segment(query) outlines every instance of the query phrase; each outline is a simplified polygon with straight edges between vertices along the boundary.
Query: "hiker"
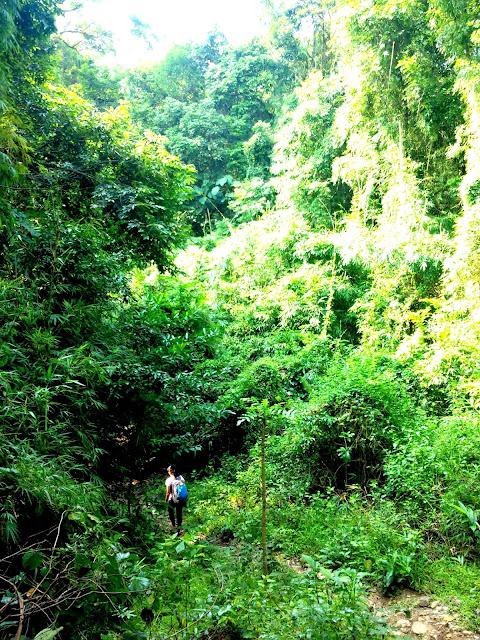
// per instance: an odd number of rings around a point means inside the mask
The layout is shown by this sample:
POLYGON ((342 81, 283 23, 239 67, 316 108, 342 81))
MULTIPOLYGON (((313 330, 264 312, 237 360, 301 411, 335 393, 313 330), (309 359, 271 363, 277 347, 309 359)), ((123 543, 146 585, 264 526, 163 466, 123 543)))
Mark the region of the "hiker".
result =
POLYGON ((184 485, 185 481, 182 475, 176 475, 176 467, 172 464, 167 469, 169 476, 165 481, 166 489, 166 495, 165 500, 168 505, 168 514, 173 528, 176 528, 176 522, 179 530, 182 524, 182 516, 183 508, 186 504, 186 499, 182 500, 177 498, 175 501, 174 488, 174 484, 180 483, 184 485))

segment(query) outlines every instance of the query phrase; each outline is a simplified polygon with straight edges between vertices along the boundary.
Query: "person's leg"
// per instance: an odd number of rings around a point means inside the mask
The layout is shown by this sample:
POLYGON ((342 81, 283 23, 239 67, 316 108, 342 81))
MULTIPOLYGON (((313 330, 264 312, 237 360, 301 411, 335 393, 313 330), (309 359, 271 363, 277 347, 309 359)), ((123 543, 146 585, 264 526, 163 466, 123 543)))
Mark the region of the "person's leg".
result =
POLYGON ((183 518, 183 504, 180 503, 176 505, 176 511, 177 521, 178 527, 181 527, 183 518))
POLYGON ((169 503, 168 508, 168 513, 172 526, 175 527, 175 511, 173 507, 169 503))

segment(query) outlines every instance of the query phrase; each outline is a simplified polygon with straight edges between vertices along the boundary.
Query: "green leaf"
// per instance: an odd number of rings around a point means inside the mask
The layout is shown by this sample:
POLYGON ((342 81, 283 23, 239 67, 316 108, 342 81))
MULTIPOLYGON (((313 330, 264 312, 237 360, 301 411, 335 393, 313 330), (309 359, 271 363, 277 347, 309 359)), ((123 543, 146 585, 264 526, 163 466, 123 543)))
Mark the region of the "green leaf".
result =
POLYGON ((0 472, 1 472, 9 474, 18 474, 19 472, 17 469, 13 468, 0 467, 0 472))
POLYGON ((217 185, 224 186, 226 183, 231 184, 233 180, 233 178, 231 175, 227 174, 227 175, 220 177, 216 182, 217 185))
POLYGON ((326 579, 331 580, 333 576, 333 574, 331 571, 324 567, 320 566, 318 566, 318 569, 320 572, 326 579))
POLYGON ((99 523, 101 523, 101 519, 96 516, 92 514, 87 514, 88 518, 94 522, 99 523))
POLYGON ((37 552, 30 550, 25 553, 22 558, 22 564, 24 568, 34 570, 41 566, 43 562, 42 556, 37 552))
POLYGON ((62 631, 63 627, 59 627, 58 629, 54 629, 48 628, 41 631, 35 636, 33 640, 50 640, 56 636, 56 635, 62 631))
POLYGON ((301 557, 312 569, 313 571, 317 571, 317 562, 311 557, 307 555, 303 554, 302 553, 301 557))
POLYGON ((143 576, 135 576, 131 581, 128 587, 129 591, 142 591, 148 588, 150 583, 149 579, 143 576))
POLYGON ((69 512, 68 519, 71 520, 81 522, 85 522, 85 514, 80 512, 71 512, 70 514, 69 512))
POLYGON ((179 553, 183 552, 185 549, 185 544, 183 540, 175 547, 176 552, 179 553))

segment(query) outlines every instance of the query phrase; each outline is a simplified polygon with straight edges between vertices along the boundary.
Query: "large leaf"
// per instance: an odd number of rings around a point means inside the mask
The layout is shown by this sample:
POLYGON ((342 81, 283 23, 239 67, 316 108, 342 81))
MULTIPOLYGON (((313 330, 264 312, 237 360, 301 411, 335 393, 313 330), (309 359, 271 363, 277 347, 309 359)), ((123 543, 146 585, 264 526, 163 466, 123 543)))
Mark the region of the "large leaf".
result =
POLYGON ((311 568, 313 571, 317 571, 317 562, 311 557, 307 555, 303 554, 302 553, 301 557, 311 568))
POLYGON ((54 629, 48 628, 41 631, 35 636, 33 640, 50 640, 56 636, 56 635, 62 631, 63 627, 59 627, 58 629, 54 629))

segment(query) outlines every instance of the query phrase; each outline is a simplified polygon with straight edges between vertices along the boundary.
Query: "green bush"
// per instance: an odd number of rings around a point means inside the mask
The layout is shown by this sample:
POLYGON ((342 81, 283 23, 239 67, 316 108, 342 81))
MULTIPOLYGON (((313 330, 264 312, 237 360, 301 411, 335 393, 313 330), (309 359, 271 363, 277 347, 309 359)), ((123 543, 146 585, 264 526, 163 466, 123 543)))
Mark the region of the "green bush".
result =
POLYGON ((387 358, 375 356, 359 351, 350 353, 339 350, 323 375, 320 371, 305 382, 309 389, 310 399, 308 404, 298 402, 290 406, 286 413, 285 433, 279 436, 278 443, 269 442, 269 463, 278 467, 279 476, 286 480, 285 469, 296 469, 298 473, 310 478, 310 490, 330 485, 344 488, 350 484, 366 485, 373 480, 380 480, 383 476, 383 466, 386 455, 400 444, 406 433, 415 428, 421 415, 395 373, 393 365, 387 358))
POLYGON ((253 363, 242 372, 239 377, 237 382, 238 390, 242 397, 246 397, 262 399, 266 399, 274 403, 280 400, 284 394, 283 389, 283 380, 276 361, 272 358, 264 357, 253 363))
POLYGON ((426 526, 434 529, 436 535, 440 534, 460 553, 475 550, 478 539, 475 515, 480 505, 480 434, 477 415, 467 414, 439 419, 431 419, 420 427, 405 434, 404 441, 393 451, 388 454, 385 464, 386 485, 385 491, 401 500, 405 507, 414 511, 416 518, 422 521, 428 518, 426 526))

